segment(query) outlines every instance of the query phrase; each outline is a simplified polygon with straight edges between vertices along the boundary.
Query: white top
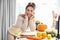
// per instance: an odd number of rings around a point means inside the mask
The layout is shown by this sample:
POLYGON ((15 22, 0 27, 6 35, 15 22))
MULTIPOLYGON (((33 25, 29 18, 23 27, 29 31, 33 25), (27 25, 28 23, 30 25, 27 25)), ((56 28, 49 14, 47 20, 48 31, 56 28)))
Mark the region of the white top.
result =
POLYGON ((17 19, 16 26, 17 27, 21 28, 22 32, 24 32, 28 30, 34 31, 36 27, 35 28, 35 23, 34 18, 30 20, 29 21, 28 23, 28 17, 26 15, 24 19, 23 17, 19 15, 17 19), (29 26, 28 24, 29 22, 29 26))

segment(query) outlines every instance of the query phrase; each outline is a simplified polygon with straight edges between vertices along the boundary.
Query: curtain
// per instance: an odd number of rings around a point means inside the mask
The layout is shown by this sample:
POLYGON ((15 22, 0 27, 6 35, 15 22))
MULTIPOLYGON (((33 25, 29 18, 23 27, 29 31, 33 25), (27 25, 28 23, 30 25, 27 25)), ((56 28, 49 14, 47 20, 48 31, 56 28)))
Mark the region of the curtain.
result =
POLYGON ((0 40, 7 40, 7 31, 11 25, 15 23, 15 17, 16 9, 15 11, 16 7, 16 0, 0 0, 0 40))

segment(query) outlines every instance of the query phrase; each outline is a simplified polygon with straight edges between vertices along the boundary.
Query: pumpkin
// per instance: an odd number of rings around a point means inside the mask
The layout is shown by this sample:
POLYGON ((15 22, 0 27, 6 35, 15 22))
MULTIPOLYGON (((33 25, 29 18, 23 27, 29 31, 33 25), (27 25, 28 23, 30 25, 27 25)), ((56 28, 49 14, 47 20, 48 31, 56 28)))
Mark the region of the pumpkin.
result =
POLYGON ((47 29, 47 25, 45 24, 38 24, 37 29, 39 31, 43 32, 47 29))
POLYGON ((45 32, 43 32, 42 35, 42 39, 46 38, 47 37, 47 33, 45 32))

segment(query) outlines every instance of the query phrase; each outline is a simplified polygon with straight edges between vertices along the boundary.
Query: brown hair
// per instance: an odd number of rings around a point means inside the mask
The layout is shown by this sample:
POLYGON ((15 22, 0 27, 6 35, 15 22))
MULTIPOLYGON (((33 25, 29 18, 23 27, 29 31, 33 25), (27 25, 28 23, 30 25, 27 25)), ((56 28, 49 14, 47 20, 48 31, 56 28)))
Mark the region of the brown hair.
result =
POLYGON ((36 5, 34 4, 36 3, 29 2, 27 6, 26 5, 26 10, 28 7, 32 7, 34 10, 36 5))

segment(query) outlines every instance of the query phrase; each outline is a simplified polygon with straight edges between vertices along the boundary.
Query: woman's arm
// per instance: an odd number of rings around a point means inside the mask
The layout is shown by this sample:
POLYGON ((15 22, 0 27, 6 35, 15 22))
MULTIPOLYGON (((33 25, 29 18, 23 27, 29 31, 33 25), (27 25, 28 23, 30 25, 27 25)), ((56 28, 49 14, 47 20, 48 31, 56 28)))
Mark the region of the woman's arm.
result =
POLYGON ((31 31, 35 31, 36 27, 35 26, 35 19, 33 18, 34 19, 30 19, 29 22, 29 26, 31 31))
POLYGON ((21 27, 23 32, 25 32, 28 26, 28 17, 26 15, 23 21, 22 27, 21 27))
POLYGON ((26 31, 28 23, 28 17, 26 15, 24 19, 23 17, 19 15, 16 23, 16 27, 22 28, 21 29, 23 32, 26 31))

